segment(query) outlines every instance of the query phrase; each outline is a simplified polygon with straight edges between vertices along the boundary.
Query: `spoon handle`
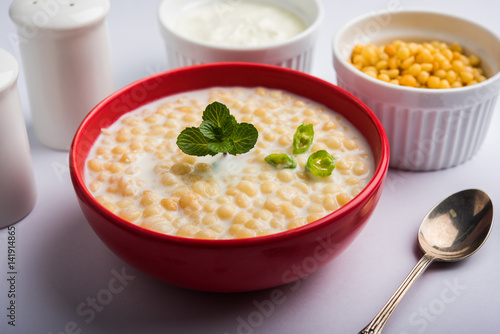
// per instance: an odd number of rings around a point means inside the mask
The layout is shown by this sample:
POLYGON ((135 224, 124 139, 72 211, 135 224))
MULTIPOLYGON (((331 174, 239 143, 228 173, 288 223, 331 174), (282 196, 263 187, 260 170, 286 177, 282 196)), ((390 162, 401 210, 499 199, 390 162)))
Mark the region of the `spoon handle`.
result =
POLYGON ((411 286, 416 280, 435 259, 432 255, 425 254, 417 263, 412 270, 398 288, 381 310, 375 317, 359 334, 377 334, 381 333, 383 328, 390 316, 411 286))

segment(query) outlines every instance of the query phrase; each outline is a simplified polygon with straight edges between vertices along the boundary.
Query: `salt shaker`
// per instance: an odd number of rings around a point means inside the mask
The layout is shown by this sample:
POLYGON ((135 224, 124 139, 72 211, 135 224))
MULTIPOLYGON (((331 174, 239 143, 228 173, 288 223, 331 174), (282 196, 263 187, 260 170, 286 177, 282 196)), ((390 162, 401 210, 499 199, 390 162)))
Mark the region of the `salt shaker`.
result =
POLYGON ((19 44, 30 104, 35 135, 41 143, 53 149, 68 150, 78 126, 91 109, 104 98, 113 92, 113 83, 109 42, 106 18, 110 5, 108 0, 14 0, 10 7, 9 13, 17 28, 19 44))
POLYGON ((0 228, 13 224, 25 217, 33 209, 36 199, 36 190, 29 144, 23 113, 17 86, 17 81, 19 73, 19 65, 15 58, 6 50, 0 49, 0 228))

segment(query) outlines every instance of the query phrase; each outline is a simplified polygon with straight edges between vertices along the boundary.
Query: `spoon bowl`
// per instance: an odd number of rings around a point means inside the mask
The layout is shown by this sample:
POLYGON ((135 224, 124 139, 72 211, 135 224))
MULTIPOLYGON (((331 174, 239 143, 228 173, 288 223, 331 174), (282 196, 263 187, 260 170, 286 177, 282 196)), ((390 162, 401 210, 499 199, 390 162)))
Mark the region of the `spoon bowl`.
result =
POLYGON ((382 309, 368 325, 359 334, 376 334, 381 333, 383 328, 390 316, 411 286, 433 261, 454 262, 464 259, 475 253, 484 243, 490 234, 493 222, 493 207, 492 202, 488 195, 481 190, 473 189, 468 189, 456 193, 444 199, 430 210, 421 223, 418 234, 418 241, 421 249, 425 253, 382 309))
POLYGON ((431 209, 422 222, 418 234, 418 242, 423 252, 434 257, 436 261, 453 262, 460 261, 476 252, 485 242, 491 230, 493 219, 493 209, 491 200, 487 194, 480 190, 474 189, 468 189, 454 194, 448 197, 431 209))

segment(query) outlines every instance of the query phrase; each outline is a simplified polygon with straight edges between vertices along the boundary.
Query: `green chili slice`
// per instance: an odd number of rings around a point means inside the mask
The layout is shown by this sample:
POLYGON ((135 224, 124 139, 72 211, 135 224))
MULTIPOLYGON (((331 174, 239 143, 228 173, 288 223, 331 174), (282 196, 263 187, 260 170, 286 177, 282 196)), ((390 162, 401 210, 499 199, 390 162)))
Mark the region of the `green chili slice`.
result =
POLYGON ((309 149, 312 144, 314 136, 313 124, 301 124, 297 129, 294 135, 293 142, 293 154, 300 154, 305 152, 309 149))
POLYGON ((333 171, 335 167, 335 161, 334 157, 324 150, 320 150, 310 155, 307 161, 306 166, 306 171, 314 175, 315 176, 323 178, 329 176, 333 171))
POLYGON ((278 169, 284 168, 288 168, 292 169, 296 167, 297 163, 295 159, 291 156, 287 154, 283 153, 275 153, 269 155, 265 157, 265 161, 278 169))

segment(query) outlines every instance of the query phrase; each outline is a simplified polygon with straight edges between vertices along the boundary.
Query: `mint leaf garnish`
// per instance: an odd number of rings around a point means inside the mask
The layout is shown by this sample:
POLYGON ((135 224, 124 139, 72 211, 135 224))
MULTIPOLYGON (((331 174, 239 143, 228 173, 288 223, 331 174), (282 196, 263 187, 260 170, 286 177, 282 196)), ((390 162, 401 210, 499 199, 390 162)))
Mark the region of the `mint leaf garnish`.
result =
POLYGON ((233 132, 237 124, 238 124, 234 116, 233 115, 229 115, 229 117, 228 117, 223 121, 222 128, 224 136, 229 137, 233 132))
POLYGON ((215 123, 218 127, 222 127, 224 120, 230 116, 230 112, 228 108, 223 104, 218 102, 214 102, 210 104, 209 104, 204 111, 202 117, 203 121, 209 120, 215 123))
POLYGON ((177 146, 185 153, 189 155, 199 156, 212 155, 212 156, 217 154, 217 152, 211 150, 208 146, 209 139, 207 138, 201 133, 199 128, 194 127, 190 127, 185 129, 181 132, 177 138, 177 146))
POLYGON ((223 104, 218 102, 214 102, 207 106, 203 113, 202 122, 199 128, 191 127, 184 129, 179 135, 177 139, 177 145, 185 154, 198 156, 215 155, 218 153, 241 154, 250 151, 256 144, 258 137, 258 131, 252 124, 246 123, 238 123, 234 116, 230 114, 229 109, 223 104))
POLYGON ((206 137, 210 139, 216 140, 220 140, 221 139, 223 135, 222 128, 218 127, 213 121, 209 120, 206 120, 201 123, 199 128, 201 133, 206 137))
POLYGON ((225 140, 221 142, 212 141, 207 144, 207 147, 213 151, 219 153, 223 153, 228 152, 234 150, 234 143, 230 140, 225 140))
POLYGON ((254 147, 258 138, 258 132, 256 128, 252 124, 246 123, 240 123, 236 125, 236 126, 234 131, 230 138, 234 143, 234 150, 228 152, 233 155, 238 154, 242 154, 247 152, 254 147))

